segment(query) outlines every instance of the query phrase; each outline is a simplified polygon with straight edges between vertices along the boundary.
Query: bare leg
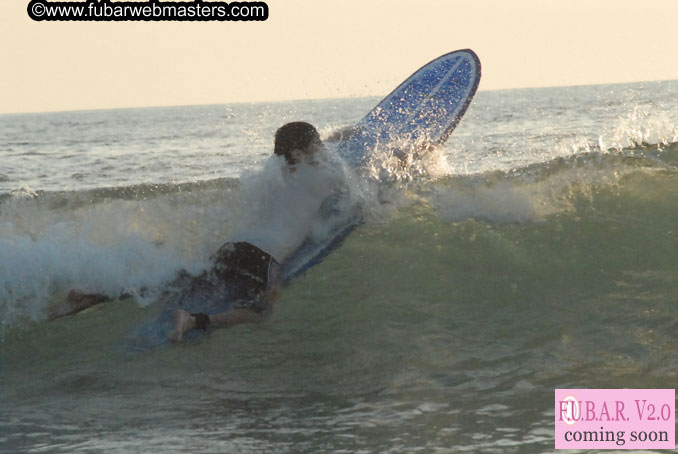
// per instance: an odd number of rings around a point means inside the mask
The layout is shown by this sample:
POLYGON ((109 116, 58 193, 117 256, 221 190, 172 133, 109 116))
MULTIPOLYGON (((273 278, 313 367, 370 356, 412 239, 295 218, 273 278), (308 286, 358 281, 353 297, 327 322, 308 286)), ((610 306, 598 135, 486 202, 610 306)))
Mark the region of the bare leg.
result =
POLYGON ((237 309, 230 311, 209 316, 210 326, 217 328, 225 328, 244 323, 252 323, 261 321, 263 319, 263 315, 248 309, 237 309))
POLYGON ((195 317, 189 314, 187 311, 178 309, 174 311, 174 328, 172 332, 168 335, 168 340, 172 342, 179 342, 183 339, 183 335, 187 332, 195 328, 196 322, 195 317))
MULTIPOLYGON (((259 313, 248 309, 236 309, 208 316, 209 318, 209 327, 216 328, 225 328, 244 323, 252 323, 262 321, 265 317, 265 313, 270 311, 270 306, 267 311, 259 313)), ((168 335, 168 339, 172 342, 180 342, 186 332, 197 328, 196 317, 184 310, 179 309, 174 311, 174 330, 168 335)), ((266 301, 271 307, 280 294, 280 284, 276 283, 266 291, 259 301, 266 301)))
POLYGON ((76 289, 69 291, 66 301, 62 302, 51 308, 48 314, 48 320, 51 321, 61 317, 75 314, 90 307, 100 303, 106 302, 111 300, 108 296, 100 294, 86 294, 76 289))
MULTIPOLYGON (((220 313, 219 314, 209 315, 209 326, 215 328, 227 328, 238 324, 258 322, 262 320, 265 316, 248 309, 237 309, 220 313)), ((168 339, 172 342, 180 342, 183 338, 184 334, 189 331, 196 328, 196 317, 183 310, 179 309, 174 311, 174 330, 169 334, 168 339)))
MULTIPOLYGON (((264 307, 266 309, 259 313, 249 309, 236 309, 208 316, 207 323, 210 328, 225 328, 244 323, 252 323, 262 321, 270 311, 274 302, 276 301, 280 294, 280 281, 275 277, 272 284, 253 304, 264 307)), ((188 331, 198 328, 196 317, 185 310, 178 309, 174 311, 174 328, 168 336, 168 340, 172 342, 180 342, 188 331)))

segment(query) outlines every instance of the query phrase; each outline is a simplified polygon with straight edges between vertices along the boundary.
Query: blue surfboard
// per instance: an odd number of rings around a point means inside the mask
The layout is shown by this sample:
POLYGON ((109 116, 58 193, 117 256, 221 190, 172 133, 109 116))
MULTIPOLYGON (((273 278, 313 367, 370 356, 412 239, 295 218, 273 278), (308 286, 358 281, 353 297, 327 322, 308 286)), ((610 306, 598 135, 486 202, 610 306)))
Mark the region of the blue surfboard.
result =
POLYGON ((481 73, 481 65, 477 56, 472 50, 467 49, 452 52, 439 57, 420 68, 385 98, 356 125, 360 132, 340 148, 340 154, 354 167, 360 166, 377 146, 385 146, 396 141, 403 141, 421 142, 436 146, 444 144, 463 116, 471 102, 479 84, 481 73))
MULTIPOLYGON (((481 67, 479 59, 472 50, 464 49, 443 55, 423 66, 402 83, 356 124, 355 131, 351 138, 339 144, 339 154, 352 167, 358 169, 365 164, 376 150, 412 143, 419 147, 429 145, 440 146, 444 143, 462 118, 473 98, 481 78, 481 67)), ((167 335, 172 327, 172 312, 178 307, 193 312, 217 313, 232 309, 231 299, 225 294, 215 296, 206 294, 182 300, 181 304, 167 304, 140 326, 129 340, 128 351, 148 351, 167 344, 167 335)), ((360 207, 355 209, 324 238, 320 241, 307 240, 282 266, 283 281, 287 283, 321 261, 342 243, 345 238, 362 222, 360 207)), ((193 329, 185 339, 190 342, 199 338, 201 333, 193 329)), ((227 293, 229 289, 220 289, 227 293)))
MULTIPOLYGON (((416 144, 417 148, 429 145, 440 146, 444 144, 465 113, 475 94, 481 77, 481 66, 477 55, 469 48, 448 53, 437 58, 423 66, 403 82, 355 125, 357 133, 339 146, 339 153, 353 168, 360 168, 377 149, 400 148, 406 143, 416 144)), ((362 220, 359 209, 354 214, 348 217, 345 223, 337 226, 323 241, 317 242, 308 241, 299 248, 294 255, 283 264, 283 275, 286 282, 318 263, 340 244, 362 220)))

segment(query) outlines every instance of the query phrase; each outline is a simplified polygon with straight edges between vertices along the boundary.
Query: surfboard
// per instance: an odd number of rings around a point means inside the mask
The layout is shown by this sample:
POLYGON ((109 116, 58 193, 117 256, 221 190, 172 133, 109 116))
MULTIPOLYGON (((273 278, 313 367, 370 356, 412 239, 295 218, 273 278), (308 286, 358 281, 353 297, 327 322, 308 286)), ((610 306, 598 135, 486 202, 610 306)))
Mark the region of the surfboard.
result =
MULTIPOLYGON (((469 48, 445 54, 431 61, 416 71, 387 96, 355 125, 355 134, 339 145, 338 152, 351 167, 359 168, 367 163, 371 154, 378 150, 391 149, 400 151, 409 144, 422 148, 428 145, 440 146, 444 144, 467 110, 477 90, 481 75, 481 64, 476 54, 469 48)), ((333 250, 340 246, 342 242, 361 221, 360 210, 355 210, 355 214, 349 216, 344 224, 337 225, 323 241, 307 241, 283 265, 283 276, 286 283, 321 261, 333 250)))
MULTIPOLYGON (((354 126, 355 133, 338 147, 339 155, 352 167, 358 169, 366 164, 374 151, 392 148, 401 150, 409 144, 414 144, 420 148, 429 145, 439 146, 444 144, 467 110, 477 89, 481 75, 481 65, 477 56, 470 48, 445 54, 424 65, 403 82, 354 126)), ((153 315, 131 337, 127 350, 138 351, 148 351, 167 344, 167 335, 172 327, 172 312, 178 307, 191 312, 219 313, 232 307, 231 300, 226 293, 217 298, 209 295, 186 299, 181 305, 169 304, 153 315)), ((321 261, 330 253, 341 245, 344 240, 362 221, 360 206, 353 209, 322 240, 307 240, 282 266, 283 283, 287 283, 321 261)), ((185 339, 190 342, 200 338, 201 332, 192 330, 185 339)))

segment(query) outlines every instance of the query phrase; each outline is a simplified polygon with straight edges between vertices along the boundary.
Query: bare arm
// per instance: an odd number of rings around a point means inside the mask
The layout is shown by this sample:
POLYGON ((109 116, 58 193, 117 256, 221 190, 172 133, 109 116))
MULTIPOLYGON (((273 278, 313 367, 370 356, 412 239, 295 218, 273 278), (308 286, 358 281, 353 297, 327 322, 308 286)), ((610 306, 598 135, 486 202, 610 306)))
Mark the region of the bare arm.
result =
POLYGON ((333 132, 330 136, 325 139, 326 142, 336 142, 349 139, 355 135, 360 129, 359 127, 352 125, 354 126, 350 126, 342 128, 333 132))

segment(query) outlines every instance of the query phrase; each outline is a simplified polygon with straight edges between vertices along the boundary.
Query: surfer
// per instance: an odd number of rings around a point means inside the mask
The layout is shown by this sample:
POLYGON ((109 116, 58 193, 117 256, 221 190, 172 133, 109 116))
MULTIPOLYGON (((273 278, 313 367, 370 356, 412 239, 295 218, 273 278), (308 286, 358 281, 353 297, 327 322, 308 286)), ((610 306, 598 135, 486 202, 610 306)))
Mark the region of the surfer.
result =
POLYGON ((280 266, 308 237, 325 201, 333 194, 340 191, 344 180, 340 170, 337 166, 329 165, 324 156, 325 147, 315 127, 306 122, 291 122, 280 127, 275 134, 274 157, 268 164, 274 167, 272 174, 264 170, 264 175, 274 180, 264 182, 268 187, 263 191, 259 187, 251 204, 248 219, 235 231, 231 242, 224 244, 214 257, 212 269, 194 281, 189 287, 228 283, 228 289, 236 288, 237 298, 234 309, 215 314, 192 313, 179 308, 174 314, 174 329, 168 338, 173 341, 180 341, 185 333, 193 329, 206 330, 210 328, 228 327, 241 323, 261 321, 270 310, 271 305, 278 298, 280 283, 280 266), (282 166, 279 158, 284 159, 282 166))
MULTIPOLYGON (((180 301, 203 298, 230 298, 234 304, 229 311, 212 314, 177 309, 174 313, 174 328, 167 338, 172 341, 181 341, 185 333, 193 329, 203 330, 231 326, 241 323, 261 321, 271 310, 272 303, 278 298, 280 283, 280 265, 298 249, 323 217, 324 203, 341 193, 345 183, 343 167, 332 161, 315 127, 305 122, 292 122, 281 126, 275 134, 274 154, 265 165, 260 177, 249 184, 251 191, 243 190, 248 211, 238 225, 230 241, 222 246, 210 259, 211 268, 198 276, 193 276, 184 271, 170 284, 170 288, 178 289, 180 301)), ((49 319, 75 313, 109 299, 102 294, 91 295, 72 290, 65 303, 52 310, 49 319)))

